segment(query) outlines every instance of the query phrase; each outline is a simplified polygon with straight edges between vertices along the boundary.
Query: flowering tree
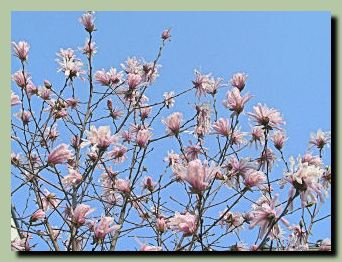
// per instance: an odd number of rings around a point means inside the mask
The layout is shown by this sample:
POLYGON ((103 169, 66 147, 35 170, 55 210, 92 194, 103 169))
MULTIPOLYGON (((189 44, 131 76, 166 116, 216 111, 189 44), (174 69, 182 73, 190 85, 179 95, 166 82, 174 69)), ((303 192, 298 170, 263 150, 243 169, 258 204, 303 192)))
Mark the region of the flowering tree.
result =
POLYGON ((150 101, 146 91, 152 88, 159 75, 159 62, 165 47, 172 37, 169 28, 161 33, 161 42, 155 58, 150 62, 133 57, 121 64, 121 71, 113 67, 108 70, 94 68, 93 61, 96 57, 97 47, 93 39, 97 32, 93 12, 87 12, 80 19, 87 36, 84 46, 80 49, 83 59, 72 48, 62 49, 57 53, 58 71, 64 74, 64 85, 60 87, 47 80, 38 88, 34 83, 27 64, 30 47, 24 40, 13 44, 13 53, 20 62, 21 68, 11 76, 17 88, 11 95, 11 105, 15 111, 12 121, 12 218, 18 235, 11 243, 12 250, 99 251, 128 250, 120 242, 130 241, 133 237, 138 251, 305 251, 314 246, 323 251, 331 250, 330 239, 318 240, 312 235, 314 226, 324 219, 330 218, 330 214, 319 214, 329 192, 331 180, 331 167, 322 161, 330 141, 330 133, 319 130, 311 135, 308 152, 295 157, 285 158, 283 149, 287 140, 284 118, 278 110, 257 102, 251 112, 245 112, 245 106, 254 97, 246 92, 247 74, 235 73, 229 82, 195 70, 191 87, 183 90, 166 92, 160 100, 150 101), (172 147, 165 150, 165 170, 153 170, 144 163, 163 140, 173 140, 172 147), (188 119, 182 112, 172 112, 172 108, 179 96, 189 96, 193 112, 188 119), (243 133, 241 122, 247 116, 252 129, 243 133), (279 158, 284 172, 274 172, 274 165, 279 158), (165 125, 165 132, 155 132, 157 125, 165 125), (226 110, 219 112, 217 104, 221 102, 226 110), (78 80, 87 88, 77 89, 78 80), (17 196, 25 198, 17 204, 17 196), (232 245, 230 239, 237 239, 232 245), (241 237, 243 232, 249 237, 241 237))

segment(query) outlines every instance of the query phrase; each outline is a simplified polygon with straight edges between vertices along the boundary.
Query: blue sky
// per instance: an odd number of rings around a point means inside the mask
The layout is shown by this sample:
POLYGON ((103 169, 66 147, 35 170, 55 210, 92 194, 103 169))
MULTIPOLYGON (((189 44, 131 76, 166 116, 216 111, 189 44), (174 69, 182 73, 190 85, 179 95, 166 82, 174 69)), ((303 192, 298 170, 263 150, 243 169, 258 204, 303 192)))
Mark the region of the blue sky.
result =
MULTIPOLYGON (((194 69, 198 69, 204 73, 212 73, 217 77, 223 77, 226 83, 235 72, 246 72, 249 76, 246 88, 254 97, 247 105, 246 111, 251 111, 253 105, 262 102, 281 111, 286 121, 286 130, 289 138, 284 151, 285 156, 304 154, 307 149, 310 132, 315 131, 319 128, 329 131, 331 127, 330 30, 330 13, 325 12, 109 12, 97 12, 96 17, 96 24, 98 31, 94 33, 94 40, 99 48, 94 61, 95 70, 113 66, 117 68, 129 56, 143 57, 147 60, 153 60, 159 47, 161 32, 166 28, 172 28, 172 40, 167 45, 160 61, 162 65, 159 78, 148 93, 151 101, 159 100, 164 92, 172 90, 178 92, 190 87, 194 69)), ((75 48, 83 46, 86 34, 78 20, 81 12, 12 12, 12 41, 27 40, 31 46, 28 69, 37 85, 42 85, 43 79, 49 79, 55 86, 64 84, 64 76, 56 71, 55 54, 61 48, 75 48)), ((166 113, 181 111, 191 116, 194 96, 185 96, 177 100, 174 108, 166 113)), ((320 223, 320 230, 315 230, 317 238, 330 237, 330 219, 320 223)), ((157 147, 153 158, 161 161, 147 162, 155 170, 166 167, 162 160, 167 150, 162 155, 157 147)), ((172 147, 174 141, 169 140, 162 143, 160 149, 172 147)), ((12 59, 12 73, 20 68, 16 59, 12 59)), ((322 215, 329 213, 330 203, 321 211, 322 215)), ((249 131, 248 122, 242 122, 243 131, 249 131)), ((222 106, 220 105, 221 116, 228 117, 222 106)), ((76 81, 77 88, 85 88, 81 81, 76 81)), ((326 164, 330 162, 330 150, 325 157, 326 164)), ((155 131, 163 132, 164 127, 160 125, 155 131)), ((282 167, 280 162, 276 170, 282 171, 282 167)), ((222 98, 226 92, 221 90, 222 98)))

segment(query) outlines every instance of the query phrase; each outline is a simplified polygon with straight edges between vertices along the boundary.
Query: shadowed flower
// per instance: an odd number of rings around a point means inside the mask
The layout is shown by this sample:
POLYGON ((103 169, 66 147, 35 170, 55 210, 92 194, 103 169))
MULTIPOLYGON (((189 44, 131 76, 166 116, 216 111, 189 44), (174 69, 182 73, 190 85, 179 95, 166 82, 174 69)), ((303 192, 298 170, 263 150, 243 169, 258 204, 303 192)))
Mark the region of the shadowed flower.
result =
POLYGON ((28 43, 24 41, 19 41, 18 43, 12 42, 13 47, 14 55, 19 58, 22 62, 27 60, 28 56, 28 54, 30 47, 28 43))
POLYGON ((143 181, 143 188, 148 190, 152 192, 153 191, 156 184, 153 181, 152 177, 148 176, 144 178, 143 181))

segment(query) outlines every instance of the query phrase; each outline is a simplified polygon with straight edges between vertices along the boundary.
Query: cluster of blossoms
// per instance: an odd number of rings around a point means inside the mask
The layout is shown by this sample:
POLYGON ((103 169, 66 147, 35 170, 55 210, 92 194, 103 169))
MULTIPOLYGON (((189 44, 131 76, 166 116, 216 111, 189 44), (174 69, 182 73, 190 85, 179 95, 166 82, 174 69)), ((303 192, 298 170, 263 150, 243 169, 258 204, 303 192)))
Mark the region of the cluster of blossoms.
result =
MULTIPOLYGON (((134 250, 145 251, 258 251, 262 250, 281 251, 305 251, 313 248, 315 223, 330 217, 330 213, 320 219, 318 215, 328 198, 333 174, 330 166, 326 164, 325 150, 331 142, 331 133, 320 130, 310 136, 308 151, 296 159, 285 156, 288 139, 284 119, 279 110, 260 103, 252 106, 253 96, 247 92, 247 74, 235 72, 228 81, 195 70, 190 89, 179 92, 164 91, 156 98, 145 90, 154 91, 160 68, 159 62, 166 44, 171 38, 170 28, 160 34, 160 46, 156 58, 150 61, 132 56, 117 67, 112 66, 107 70, 95 67, 93 61, 100 50, 92 39, 98 34, 94 12, 86 12, 79 20, 87 35, 84 47, 61 49, 57 54, 58 72, 64 72, 62 89, 56 87, 60 85, 43 79, 41 86, 36 86, 26 68, 30 47, 26 41, 13 42, 13 54, 19 61, 20 69, 11 76, 19 91, 11 93, 11 104, 16 118, 12 119, 12 158, 13 196, 12 217, 19 236, 12 238, 11 249, 19 251, 41 250, 94 251, 134 250), (191 93, 195 96, 189 107, 193 113, 189 118, 187 111, 174 110, 178 97, 191 93), (14 204, 23 194, 27 195, 26 207, 14 204), (249 131, 245 131, 244 115, 248 116, 249 131), (250 232, 250 238, 242 239, 241 232, 250 232), (33 112, 33 104, 42 111, 33 112), (164 169, 160 160, 166 161, 164 169), (133 237, 138 244, 132 243, 133 237)), ((332 242, 327 238, 314 244, 322 251, 332 250, 332 242)))

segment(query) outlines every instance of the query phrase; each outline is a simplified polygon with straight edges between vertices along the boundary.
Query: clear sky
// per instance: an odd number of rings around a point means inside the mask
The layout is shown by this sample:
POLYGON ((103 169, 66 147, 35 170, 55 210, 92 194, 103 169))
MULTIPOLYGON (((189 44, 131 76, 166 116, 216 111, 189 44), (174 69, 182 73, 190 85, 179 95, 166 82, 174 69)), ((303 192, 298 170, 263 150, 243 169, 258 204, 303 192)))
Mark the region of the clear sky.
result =
MULTIPOLYGON (((177 92, 189 88, 193 79, 193 70, 198 69, 204 73, 212 73, 217 77, 223 77, 226 83, 235 72, 246 72, 249 76, 246 88, 254 97, 248 104, 245 111, 251 111, 253 105, 262 102, 281 111, 286 121, 286 130, 289 138, 284 151, 285 156, 304 154, 307 150, 310 132, 320 129, 331 130, 330 27, 330 13, 325 12, 167 12, 96 12, 96 26, 98 30, 94 35, 94 40, 99 48, 94 61, 95 70, 113 66, 117 68, 129 56, 143 57, 147 60, 153 60, 159 46, 161 32, 166 28, 172 28, 172 40, 166 47, 160 61, 162 65, 160 76, 148 94, 151 100, 160 99, 164 92, 172 90, 177 92)), ((34 84, 41 85, 44 79, 48 79, 56 85, 62 85, 65 77, 56 71, 57 65, 54 61, 60 48, 75 48, 83 46, 86 35, 78 20, 82 13, 78 12, 12 12, 12 41, 27 40, 31 46, 28 68, 33 77, 34 84)), ((175 108, 168 112, 182 111, 187 115, 193 108, 186 104, 195 102, 186 97, 177 100, 175 108)), ((330 219, 320 223, 320 229, 313 231, 318 238, 330 237, 330 219)), ((163 158, 167 150, 162 155, 158 149, 154 155, 159 161, 147 163, 155 169, 164 168, 163 158)), ((19 63, 12 58, 12 72, 19 69, 19 63)), ((174 142, 168 139, 162 148, 170 148, 174 142)), ((330 151, 326 151, 325 162, 330 164, 330 151)), ((329 213, 330 203, 322 211, 322 215, 329 213)), ((243 123, 243 131, 249 131, 247 123, 243 123)), ((82 88, 83 83, 79 81, 75 84, 82 88)), ((136 247, 136 243, 127 245, 136 247)))

